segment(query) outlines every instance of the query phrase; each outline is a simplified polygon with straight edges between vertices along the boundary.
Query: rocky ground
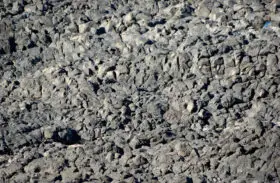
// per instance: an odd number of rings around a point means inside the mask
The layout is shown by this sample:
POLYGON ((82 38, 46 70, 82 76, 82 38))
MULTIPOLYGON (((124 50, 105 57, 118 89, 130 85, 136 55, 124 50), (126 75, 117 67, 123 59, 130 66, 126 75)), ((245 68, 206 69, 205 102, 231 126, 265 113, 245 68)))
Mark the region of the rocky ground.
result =
POLYGON ((143 182, 190 183, 221 182, 241 183, 246 182, 263 183, 280 181, 280 5, 279 0, 140 0, 1 0, 0 6, 0 182, 18 183, 23 182, 113 182, 134 183, 143 182))

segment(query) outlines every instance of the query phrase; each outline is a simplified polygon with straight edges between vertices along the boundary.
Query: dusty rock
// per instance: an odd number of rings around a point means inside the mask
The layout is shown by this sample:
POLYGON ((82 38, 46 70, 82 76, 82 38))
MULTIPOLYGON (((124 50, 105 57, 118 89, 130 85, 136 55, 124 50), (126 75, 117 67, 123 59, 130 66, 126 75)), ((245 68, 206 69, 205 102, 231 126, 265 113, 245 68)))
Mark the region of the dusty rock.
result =
MULTIPOLYGON (((207 6, 205 1, 204 1, 202 2, 201 2, 197 9, 195 11, 197 15, 197 16, 206 18, 210 15, 211 11, 207 6)), ((213 13, 212 17, 214 15, 213 13)))
POLYGON ((236 0, 215 1, 211 0, 165 1, 84 1, 58 1, 54 0, 44 1, 11 1, 0 1, 0 109, 0 182, 279 182, 279 89, 279 49, 280 45, 279 32, 279 12, 278 1, 236 0))
POLYGON ((190 111, 190 113, 194 111, 196 106, 195 105, 194 101, 190 100, 191 101, 187 102, 187 109, 189 113, 190 111))

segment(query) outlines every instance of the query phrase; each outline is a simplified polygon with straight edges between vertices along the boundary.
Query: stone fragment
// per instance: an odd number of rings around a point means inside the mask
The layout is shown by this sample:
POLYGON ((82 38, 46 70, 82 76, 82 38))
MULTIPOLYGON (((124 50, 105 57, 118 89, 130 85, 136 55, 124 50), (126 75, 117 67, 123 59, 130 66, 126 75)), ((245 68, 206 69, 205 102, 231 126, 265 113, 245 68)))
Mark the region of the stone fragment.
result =
POLYGON ((80 24, 78 25, 79 29, 79 33, 84 33, 88 31, 89 31, 90 27, 90 23, 82 23, 84 24, 80 24))
POLYGON ((201 2, 199 6, 195 11, 196 15, 200 17, 207 18, 210 14, 211 12, 207 6, 206 5, 204 0, 203 2, 201 2))
POLYGON ((44 138, 47 139, 52 139, 54 137, 56 130, 54 127, 47 127, 43 130, 44 138))
POLYGON ((187 155, 189 155, 190 152, 189 151, 187 147, 188 145, 184 142, 177 142, 175 145, 175 150, 179 156, 183 156, 183 157, 187 155))
POLYGON ((130 142, 129 144, 131 148, 132 147, 134 149, 135 149, 140 145, 140 141, 135 135, 130 142))
POLYGON ((67 168, 61 172, 62 180, 62 182, 66 183, 71 182, 77 182, 81 181, 82 176, 80 172, 75 171, 75 168, 67 168))
POLYGON ((196 108, 195 103, 193 100, 191 100, 187 102, 187 109, 189 113, 190 111, 190 113, 194 112, 195 108, 196 108))
POLYGON ((123 20, 125 25, 128 26, 133 23, 134 18, 132 13, 131 12, 129 13, 126 15, 125 15, 123 20))

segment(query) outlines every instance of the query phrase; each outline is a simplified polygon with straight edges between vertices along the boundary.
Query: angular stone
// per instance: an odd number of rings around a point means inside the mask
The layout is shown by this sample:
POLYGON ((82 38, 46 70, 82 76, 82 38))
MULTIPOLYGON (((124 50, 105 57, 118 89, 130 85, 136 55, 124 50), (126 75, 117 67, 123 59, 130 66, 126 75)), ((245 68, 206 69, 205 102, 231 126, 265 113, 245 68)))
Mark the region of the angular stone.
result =
POLYGON ((89 31, 90 29, 90 23, 83 23, 85 24, 80 24, 78 25, 79 29, 79 33, 84 33, 89 31))
POLYGON ((57 130, 53 127, 48 127, 43 130, 44 138, 47 139, 52 139, 54 135, 54 134, 56 131, 57 130))
POLYGON ((196 15, 200 17, 206 18, 209 17, 209 16, 211 12, 204 2, 202 2, 197 9, 198 10, 195 10, 196 15))
POLYGON ((62 178, 62 182, 66 183, 71 182, 77 182, 81 181, 82 176, 80 172, 75 171, 75 168, 68 168, 64 170, 61 173, 62 178))
POLYGON ((125 15, 123 20, 125 25, 127 26, 133 23, 134 18, 132 13, 131 12, 129 13, 126 15, 125 15))
POLYGON ((175 150, 179 156, 184 156, 182 157, 189 155, 190 153, 190 152, 187 147, 188 145, 184 142, 178 142, 176 143, 174 149, 175 147, 175 150))
POLYGON ((192 100, 191 100, 187 102, 187 111, 190 113, 194 112, 194 111, 196 107, 195 102, 192 100))

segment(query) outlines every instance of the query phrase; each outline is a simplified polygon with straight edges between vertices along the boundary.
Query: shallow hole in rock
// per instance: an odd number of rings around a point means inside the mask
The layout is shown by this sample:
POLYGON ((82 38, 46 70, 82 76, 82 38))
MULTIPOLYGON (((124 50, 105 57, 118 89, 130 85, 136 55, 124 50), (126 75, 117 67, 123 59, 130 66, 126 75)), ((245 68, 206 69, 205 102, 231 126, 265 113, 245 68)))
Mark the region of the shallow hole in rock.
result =
POLYGON ((223 107, 220 103, 217 107, 217 109, 220 109, 218 110, 223 109, 223 107))
POLYGON ((268 174, 267 177, 267 179, 269 182, 274 181, 274 177, 272 175, 268 174))
POLYGON ((211 165, 210 166, 210 161, 207 161, 206 165, 205 163, 205 167, 208 171, 210 169, 211 165))
POLYGON ((239 119, 241 118, 241 114, 237 112, 236 114, 235 112, 235 116, 238 120, 239 119))
POLYGON ((10 66, 15 64, 11 61, 8 61, 5 65, 10 66))
POLYGON ((124 175, 124 179, 125 179, 129 178, 133 176, 133 175, 129 173, 124 175))
POLYGON ((10 50, 11 54, 12 52, 16 52, 16 47, 15 38, 14 37, 10 37, 8 40, 10 46, 10 50))
POLYGON ((233 142, 237 143, 241 140, 240 139, 235 137, 234 139, 233 137, 233 142))
POLYGON ((110 6, 113 10, 117 10, 114 4, 111 4, 110 6))
POLYGON ((150 45, 152 45, 154 42, 152 40, 148 40, 145 44, 150 45))
POLYGON ((32 105, 30 104, 26 104, 25 106, 28 112, 30 112, 32 108, 32 105))
POLYGON ((36 34, 40 32, 39 31, 35 29, 32 29, 31 31, 36 34))
POLYGON ((103 38, 99 38, 97 39, 99 43, 100 42, 101 42, 105 39, 103 38))
POLYGON ((61 75, 66 74, 67 76, 68 72, 63 68, 61 68, 61 70, 60 68, 58 72, 59 76, 63 76, 61 75))
POLYGON ((97 80, 100 85, 102 85, 103 81, 101 78, 97 77, 97 80))
POLYGON ((132 121, 128 118, 125 118, 123 121, 124 124, 130 124, 128 123, 132 121))
POLYGON ((45 43, 48 45, 52 43, 52 40, 50 36, 48 35, 50 34, 46 34, 45 37, 45 43))
POLYGON ((18 81, 14 81, 14 85, 19 86, 20 84, 20 82, 18 81))
POLYGON ((158 20, 150 22, 148 24, 149 27, 154 27, 159 24, 161 24, 161 25, 166 23, 166 19, 163 18, 163 19, 158 20))
POLYGON ((32 40, 28 45, 27 47, 30 49, 31 48, 37 47, 36 46, 36 45, 32 40))
POLYGON ((35 58, 31 60, 32 65, 35 65, 41 61, 41 58, 39 57, 35 57, 35 58))
POLYGON ((40 167, 36 167, 34 170, 35 173, 39 173, 41 171, 40 167))
POLYGON ((93 82, 91 82, 89 81, 90 86, 91 86, 93 91, 94 91, 95 94, 97 94, 97 92, 99 89, 100 88, 98 84, 93 82))
POLYGON ((178 29, 180 30, 184 30, 186 28, 182 26, 179 26, 178 29))
POLYGON ((124 124, 121 123, 118 125, 119 129, 124 130, 125 128, 124 124))
POLYGON ((193 183, 193 179, 191 177, 187 177, 186 180, 187 183, 193 183))
POLYGON ((124 154, 124 150, 121 148, 117 146, 116 147, 116 152, 122 155, 124 154))
POLYGON ((249 43, 249 41, 247 40, 243 40, 243 44, 246 45, 250 44, 249 43))
POLYGON ((5 52, 3 48, 1 48, 0 51, 0 55, 3 54, 5 54, 5 52))
POLYGON ((77 143, 79 143, 81 139, 77 132, 77 131, 74 130, 70 128, 68 128, 66 129, 56 133, 54 139, 54 140, 60 142, 64 144, 69 145, 77 143))
POLYGON ((57 181, 61 181, 62 180, 62 176, 60 175, 58 175, 58 176, 54 178, 54 182, 57 181))
POLYGON ((96 33, 97 35, 101 35, 106 33, 106 31, 104 27, 102 27, 98 29, 97 28, 96 33))
POLYGON ((166 133, 165 131, 166 137, 172 137, 176 135, 170 131, 166 131, 166 133))

